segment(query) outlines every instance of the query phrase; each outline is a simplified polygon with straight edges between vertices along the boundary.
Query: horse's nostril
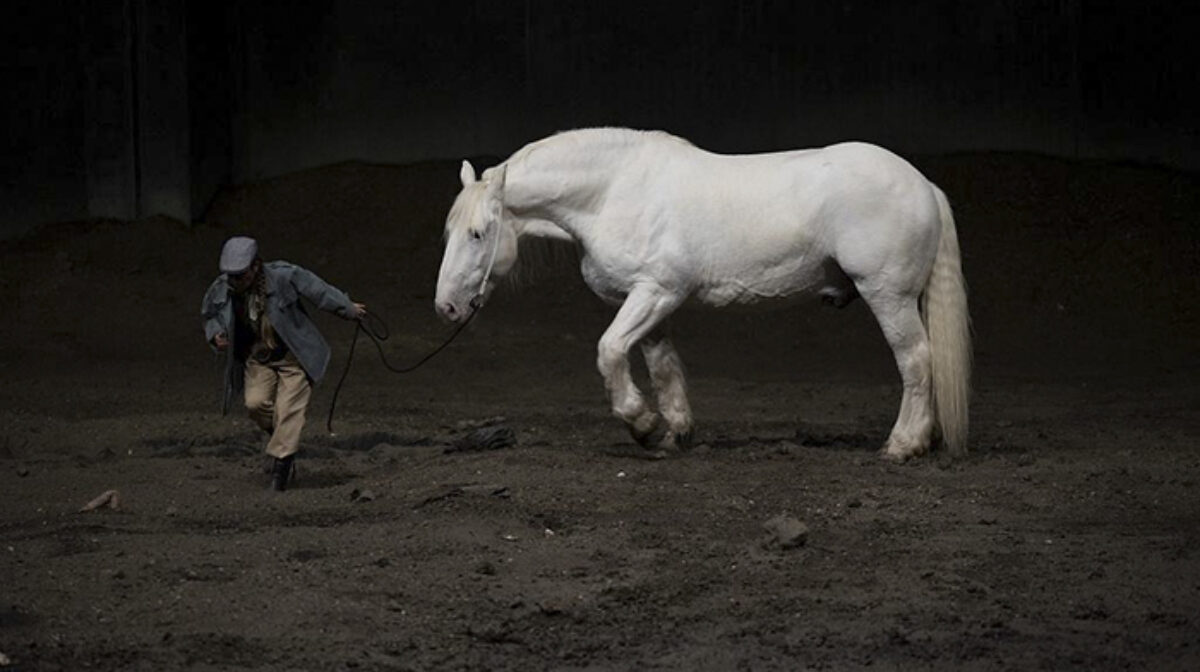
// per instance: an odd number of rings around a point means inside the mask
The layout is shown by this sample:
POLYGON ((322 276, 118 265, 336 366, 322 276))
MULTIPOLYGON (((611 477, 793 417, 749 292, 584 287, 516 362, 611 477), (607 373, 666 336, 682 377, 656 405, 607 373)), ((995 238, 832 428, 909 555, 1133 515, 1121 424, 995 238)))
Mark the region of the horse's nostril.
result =
POLYGON ((439 309, 442 315, 449 319, 455 319, 457 316, 457 311, 454 305, 449 302, 443 302, 439 305, 439 309))

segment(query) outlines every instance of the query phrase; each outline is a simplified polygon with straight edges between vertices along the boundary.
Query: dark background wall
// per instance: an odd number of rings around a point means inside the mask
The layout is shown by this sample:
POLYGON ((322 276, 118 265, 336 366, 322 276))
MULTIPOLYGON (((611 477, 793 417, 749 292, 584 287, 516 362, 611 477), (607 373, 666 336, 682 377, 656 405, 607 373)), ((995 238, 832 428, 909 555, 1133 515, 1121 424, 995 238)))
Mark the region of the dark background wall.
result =
POLYGON ((319 0, 309 3, 176 0, 20 0, 2 9, 8 143, 0 156, 0 235, 11 236, 38 224, 97 216, 127 219, 162 213, 186 220, 199 219, 220 184, 246 182, 337 161, 403 162, 484 155, 504 156, 529 141, 561 129, 595 124, 667 129, 715 152, 749 152, 826 144, 845 139, 870 140, 910 155, 974 150, 1029 151, 1068 157, 1149 161, 1187 170, 1200 168, 1196 129, 1194 23, 1173 3, 1004 0, 893 2, 853 0, 820 3, 761 0, 624 2, 319 0))

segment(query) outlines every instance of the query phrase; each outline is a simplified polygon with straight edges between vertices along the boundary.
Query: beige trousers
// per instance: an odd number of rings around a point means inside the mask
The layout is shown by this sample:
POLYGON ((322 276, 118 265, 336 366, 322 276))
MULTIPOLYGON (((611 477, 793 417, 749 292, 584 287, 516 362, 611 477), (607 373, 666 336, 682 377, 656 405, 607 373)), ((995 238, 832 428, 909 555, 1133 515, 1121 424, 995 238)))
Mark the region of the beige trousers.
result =
POLYGON ((312 388, 305 372, 290 351, 282 360, 265 364, 250 359, 246 362, 244 398, 246 407, 252 420, 271 435, 266 448, 267 453, 276 458, 285 458, 297 452, 312 388))

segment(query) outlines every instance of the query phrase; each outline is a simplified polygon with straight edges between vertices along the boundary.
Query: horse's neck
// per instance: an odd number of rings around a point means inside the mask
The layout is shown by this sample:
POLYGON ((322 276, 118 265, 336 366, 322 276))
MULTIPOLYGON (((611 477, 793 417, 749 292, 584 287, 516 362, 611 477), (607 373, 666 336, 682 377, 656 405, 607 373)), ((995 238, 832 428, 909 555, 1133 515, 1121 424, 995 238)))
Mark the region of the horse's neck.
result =
POLYGON ((552 233, 556 228, 579 240, 581 230, 588 226, 602 204, 620 163, 631 150, 630 143, 562 141, 557 136, 530 146, 510 159, 506 172, 505 205, 520 219, 532 222, 526 229, 527 234, 560 237, 552 233))

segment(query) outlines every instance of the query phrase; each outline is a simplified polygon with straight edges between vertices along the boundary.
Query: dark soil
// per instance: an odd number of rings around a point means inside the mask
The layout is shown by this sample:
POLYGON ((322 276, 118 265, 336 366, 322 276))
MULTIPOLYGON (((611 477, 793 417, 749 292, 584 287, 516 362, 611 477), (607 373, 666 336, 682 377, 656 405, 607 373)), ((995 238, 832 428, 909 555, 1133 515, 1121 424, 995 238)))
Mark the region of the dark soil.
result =
POLYGON ((675 341, 688 367, 698 432, 693 450, 649 460, 610 416, 595 365, 595 342, 613 313, 588 293, 569 264, 499 294, 464 334, 426 367, 406 376, 390 375, 362 339, 329 436, 324 422, 354 329, 329 315, 317 320, 336 350, 330 376, 315 392, 295 486, 283 495, 267 491, 262 436, 242 414, 220 415, 220 365, 203 343, 197 312, 224 237, 245 232, 258 236, 265 255, 308 266, 388 320, 387 355, 401 365, 435 346, 448 332, 431 310, 443 218, 458 185, 456 164, 397 167, 344 164, 228 191, 196 227, 165 220, 67 223, 0 246, 0 368, 0 653, 18 670, 388 670, 1199 669, 1200 660, 1200 281, 1199 191, 1196 176, 1151 168, 1007 155, 967 155, 918 161, 955 205, 977 336, 970 456, 953 462, 938 454, 898 466, 877 457, 900 400, 898 377, 878 328, 861 302, 840 311, 815 305, 776 314, 681 314, 675 341), (517 443, 476 450, 462 438, 483 426, 510 428, 517 443), (785 545, 763 525, 782 514, 807 532, 785 545), (119 509, 77 510, 110 488, 119 492, 119 509))

